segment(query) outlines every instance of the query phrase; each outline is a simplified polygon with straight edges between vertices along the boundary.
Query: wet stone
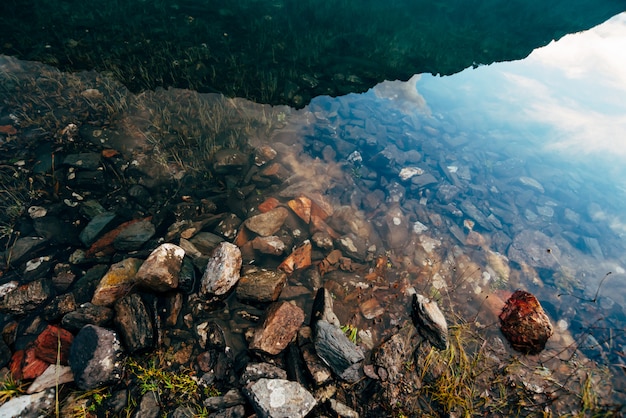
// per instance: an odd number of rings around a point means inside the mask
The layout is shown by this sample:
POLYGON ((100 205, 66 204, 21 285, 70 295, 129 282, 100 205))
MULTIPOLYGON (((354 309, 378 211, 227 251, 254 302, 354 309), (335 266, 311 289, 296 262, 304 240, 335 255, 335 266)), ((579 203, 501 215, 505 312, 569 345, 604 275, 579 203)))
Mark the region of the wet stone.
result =
POLYGON ((236 284, 240 277, 240 272, 242 264, 242 257, 241 252, 236 245, 226 242, 221 242, 214 251, 207 265, 201 280, 201 293, 206 294, 222 295, 226 293, 236 284))
POLYGON ((333 371, 336 375, 349 382, 355 382, 361 378, 359 370, 364 359, 361 349, 348 339, 341 329, 325 321, 320 320, 316 323, 315 328, 316 332, 314 342, 315 348, 318 355, 333 371))
POLYGON ((156 231, 154 225, 148 220, 141 220, 141 221, 131 224, 120 232, 113 241, 114 248, 121 251, 132 251, 140 249, 145 243, 153 237, 156 231))
POLYGON ((114 307, 115 313, 114 321, 119 331, 126 348, 132 353, 151 348, 154 344, 154 328, 149 311, 142 299, 139 295, 135 293, 124 297, 117 302, 114 307))
POLYGON ((6 312, 19 315, 33 310, 40 306, 54 295, 48 279, 41 279, 36 281, 20 286, 9 292, 4 298, 0 304, 0 312, 6 312))
POLYGON ((113 317, 113 310, 103 306, 92 305, 90 302, 82 305, 77 309, 65 315, 62 320, 61 323, 64 328, 72 332, 77 332, 86 325, 90 324, 100 326, 108 324, 113 317))
POLYGON ((63 161, 63 164, 77 168, 88 170, 96 170, 100 165, 100 161, 101 157, 99 153, 81 153, 77 154, 73 154, 67 155, 63 161))
POLYGON ((545 347, 547 340, 553 335, 553 327, 548 317, 536 297, 530 293, 522 290, 517 290, 507 301, 499 316, 501 328, 502 332, 514 349, 527 354, 536 354, 542 351, 545 347))
POLYGON ((287 275, 282 271, 264 270, 251 272, 240 278, 237 285, 236 292, 238 299, 256 302, 272 302, 277 300, 287 280, 287 275))
POLYGON ((94 293, 91 303, 95 305, 104 306, 110 306, 120 298, 127 294, 135 284, 137 272, 144 261, 136 258, 128 258, 112 265, 100 281, 94 293))
POLYGON ((339 238, 335 242, 337 246, 344 254, 353 259, 359 262, 365 262, 367 257, 367 243, 362 239, 354 234, 350 233, 339 238))
POLYGON ((165 243, 156 248, 143 263, 137 272, 136 277, 137 284, 147 289, 158 292, 163 292, 177 288, 179 284, 179 276, 185 252, 182 248, 174 244, 169 243, 165 243))
POLYGON ((448 329, 446 320, 437 303, 416 293, 413 298, 412 309, 412 313, 413 321, 419 333, 435 347, 441 350, 448 349, 448 329))
POLYGON ((318 231, 313 234, 311 238, 312 242, 320 249, 328 251, 332 250, 334 246, 332 237, 328 233, 324 231, 318 231))
POLYGON ((415 327, 409 323, 405 323, 399 331, 386 340, 376 348, 373 357, 373 363, 377 369, 376 371, 383 381, 393 385, 398 383, 407 371, 405 367, 406 362, 411 358, 415 349, 416 337, 417 333, 415 327))
POLYGON ((258 251, 263 254, 274 255, 280 255, 284 252, 286 247, 284 242, 280 238, 276 236, 271 236, 263 237, 255 237, 252 241, 252 248, 258 251))
POLYGON ((261 379, 245 387, 244 392, 260 418, 280 417, 303 418, 316 406, 316 400, 307 390, 298 383, 282 379, 261 379))
POLYGON ((261 236, 267 237, 276 233, 281 227, 289 215, 289 211, 283 207, 278 207, 270 211, 259 214, 247 219, 244 224, 249 230, 261 236))
POLYGON ((280 302, 276 302, 269 307, 266 312, 264 321, 259 325, 255 331, 253 340, 250 344, 250 349, 257 350, 273 355, 279 354, 293 340, 304 320, 305 315, 300 307, 285 301, 280 302))
POLYGON ((69 362, 77 385, 81 390, 91 390, 109 384, 118 382, 121 378, 123 371, 123 353, 120 342, 115 332, 110 330, 92 325, 86 325, 76 336, 70 350, 69 362))
POLYGON ((210 255, 219 244, 225 240, 223 238, 215 234, 208 232, 199 232, 191 238, 189 240, 194 246, 200 252, 205 255, 210 255))
POLYGON ((240 170, 248 164, 248 156, 241 152, 230 148, 228 149, 222 149, 216 152, 213 159, 213 170, 219 174, 226 174, 240 170))

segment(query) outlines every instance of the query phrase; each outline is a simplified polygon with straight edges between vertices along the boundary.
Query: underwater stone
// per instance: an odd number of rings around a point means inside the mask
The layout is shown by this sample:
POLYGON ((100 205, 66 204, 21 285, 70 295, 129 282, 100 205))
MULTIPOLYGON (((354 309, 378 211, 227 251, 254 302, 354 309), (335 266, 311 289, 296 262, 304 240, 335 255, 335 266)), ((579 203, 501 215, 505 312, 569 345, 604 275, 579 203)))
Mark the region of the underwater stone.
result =
POLYGON ((542 351, 545 347, 547 340, 553 335, 553 327, 548 317, 536 297, 527 291, 517 290, 507 301, 499 316, 502 332, 514 349, 526 354, 536 354, 542 351))
POLYGON ((446 320, 437 303, 419 294, 415 294, 413 298, 412 309, 413 321, 419 333, 435 347, 441 350, 448 349, 448 329, 446 320))

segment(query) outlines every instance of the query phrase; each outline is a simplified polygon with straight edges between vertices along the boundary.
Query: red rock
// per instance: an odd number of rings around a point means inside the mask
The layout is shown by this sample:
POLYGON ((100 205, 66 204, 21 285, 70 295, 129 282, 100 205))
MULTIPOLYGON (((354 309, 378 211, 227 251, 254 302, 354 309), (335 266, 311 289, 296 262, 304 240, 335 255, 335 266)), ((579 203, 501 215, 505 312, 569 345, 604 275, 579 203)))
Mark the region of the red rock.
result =
POLYGON ((111 158, 115 156, 119 155, 119 153, 117 150, 113 149, 103 149, 101 153, 104 158, 111 158))
POLYGON ((276 199, 272 197, 271 197, 262 202, 258 207, 258 208, 261 213, 265 213, 277 207, 281 203, 276 199))
POLYGON ((50 364, 57 364, 57 355, 59 355, 61 365, 68 365, 69 350, 73 340, 73 335, 68 331, 62 328, 55 326, 49 324, 37 338, 34 343, 35 354, 37 358, 50 364))
POLYGON ((50 364, 37 358, 35 354, 35 349, 31 347, 25 350, 20 350, 14 353, 9 366, 13 377, 18 380, 31 380, 36 378, 45 372, 49 365, 50 364))
POLYGON ((256 329, 253 340, 250 346, 251 349, 265 352, 271 355, 279 354, 293 340, 304 321, 305 315, 300 307, 285 301, 273 303, 268 309, 263 323, 256 329))
POLYGON ((9 135, 13 135, 17 134, 17 132, 16 128, 10 125, 1 125, 0 128, 0 133, 6 134, 9 135))
POLYGON ((317 193, 313 193, 308 195, 312 202, 311 207, 311 215, 316 216, 324 221, 334 213, 334 209, 331 203, 327 201, 323 195, 317 193))
POLYGON ((100 255, 107 255, 111 254, 115 252, 115 248, 113 246, 113 242, 118 235, 129 226, 137 222, 142 221, 147 221, 151 220, 151 216, 141 219, 136 219, 123 223, 113 230, 108 232, 91 245, 91 247, 86 251, 86 256, 89 257, 100 255))
POLYGON ((11 372, 11 374, 15 380, 22 380, 22 365, 24 361, 25 355, 25 350, 19 350, 14 352, 12 356, 9 364, 9 368, 11 372))
POLYGON ((297 198, 289 201, 288 205, 293 211, 299 217, 307 224, 310 222, 311 216, 311 211, 312 201, 308 198, 304 196, 301 196, 297 198))
POLYGON ((499 316, 502 332, 514 349, 527 354, 536 354, 544 349, 547 341, 553 335, 553 329, 550 320, 544 311, 536 297, 530 293, 522 290, 517 290, 507 301, 499 316))
POLYGON ((282 270, 288 274, 292 274, 295 270, 307 267, 311 265, 311 255, 312 247, 311 242, 307 240, 299 247, 290 254, 278 267, 279 270, 282 270))

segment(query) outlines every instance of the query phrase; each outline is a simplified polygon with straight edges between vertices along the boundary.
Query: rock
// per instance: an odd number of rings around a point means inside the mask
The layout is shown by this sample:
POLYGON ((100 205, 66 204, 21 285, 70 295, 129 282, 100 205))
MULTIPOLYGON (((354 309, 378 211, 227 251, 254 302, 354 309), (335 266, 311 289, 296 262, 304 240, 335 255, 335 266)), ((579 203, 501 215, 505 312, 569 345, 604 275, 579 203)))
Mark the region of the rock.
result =
POLYGON ((81 232, 79 236, 80 239, 83 244, 88 247, 93 244, 101 233, 108 229, 113 222, 116 218, 116 214, 112 212, 105 212, 96 215, 91 219, 87 225, 81 232))
POLYGON ((112 265, 100 281, 91 300, 92 305, 105 306, 111 306, 117 300, 130 292, 131 288, 135 285, 137 272, 142 265, 143 261, 136 258, 127 258, 112 265))
POLYGON ((87 303, 82 305, 76 310, 65 315, 61 322, 63 327, 68 330, 73 332, 77 332, 85 326, 90 324, 92 325, 103 326, 109 323, 113 317, 113 310, 107 307, 94 305, 90 303, 87 303))
POLYGON ((288 205, 293 211, 299 217, 307 224, 310 222, 312 201, 308 198, 304 196, 300 196, 295 199, 288 201, 288 205))
POLYGON ((50 298, 53 294, 50 284, 50 280, 45 278, 15 288, 8 293, 6 295, 0 304, 0 311, 19 315, 33 310, 40 306, 50 298))
POLYGON ((235 149, 229 148, 218 150, 213 157, 213 170, 219 174, 228 174, 234 171, 239 171, 248 164, 248 156, 245 154, 235 149))
POLYGON ((106 274, 110 267, 105 264, 99 264, 90 268, 77 280, 72 289, 75 300, 77 304, 82 304, 87 302, 91 302, 96 289, 102 278, 106 274))
POLYGON ((274 162, 270 164, 265 167, 259 172, 259 176, 267 179, 273 183, 281 184, 285 182, 289 177, 290 173, 282 164, 274 162))
POLYGON ((311 239, 316 246, 321 249, 326 251, 330 251, 334 248, 333 239, 327 232, 323 231, 318 231, 312 235, 311 239))
POLYGON ((561 251, 554 240, 540 231, 525 229, 515 236, 508 250, 507 255, 510 260, 522 265, 526 264, 535 267, 554 270, 560 269, 558 260, 561 258, 561 251))
POLYGON ((304 312, 297 306, 285 301, 274 303, 267 309, 264 320, 256 329, 254 335, 253 340, 250 344, 249 348, 253 350, 259 350, 272 355, 278 354, 287 347, 296 335, 305 318, 304 312))
POLYGON ((121 298, 114 306, 115 314, 114 321, 118 328, 126 348, 132 353, 153 347, 155 338, 154 333, 154 327, 152 322, 150 313, 139 295, 135 293, 121 298))
POLYGON ((376 297, 372 297, 372 298, 360 303, 359 307, 362 314, 366 319, 373 319, 378 317, 384 314, 385 310, 380 304, 380 303, 376 297))
POLYGON ((113 245, 116 250, 125 251, 132 251, 140 249, 144 244, 154 236, 156 230, 152 222, 148 219, 144 219, 130 225, 124 229, 117 235, 113 241, 113 245))
POLYGON ((160 413, 160 409, 158 400, 159 398, 159 394, 153 391, 148 391, 142 395, 138 406, 133 416, 133 417, 138 418, 158 418, 160 413))
POLYGON ((277 155, 277 151, 268 145, 264 145, 254 150, 254 161, 255 165, 259 166, 259 167, 264 165, 268 162, 274 159, 277 155))
POLYGON ((323 320, 318 320, 315 326, 316 331, 315 336, 314 343, 317 354, 333 371, 336 375, 349 382, 354 383, 360 379, 359 369, 364 358, 362 351, 345 335, 341 329, 323 320))
POLYGON ((329 290, 323 287, 320 287, 317 292, 313 304, 311 318, 311 326, 314 326, 315 322, 319 320, 325 321, 339 328, 341 326, 340 322, 333 309, 333 299, 329 290))
POLYGON ((38 418, 44 416, 52 416, 55 403, 55 389, 51 387, 51 389, 37 393, 15 397, 0 406, 0 417, 17 418, 38 418))
POLYGON ((342 418, 359 418, 359 414, 354 410, 346 405, 334 399, 330 399, 329 402, 330 408, 334 411, 335 416, 342 418))
POLYGON ((70 350, 69 363, 75 378, 76 385, 82 390, 91 390, 109 384, 117 383, 121 378, 123 371, 123 353, 120 342, 115 332, 107 329, 92 325, 86 325, 76 336, 70 350))
POLYGON ((37 358, 33 347, 30 347, 25 350, 18 350, 14 352, 9 365, 12 376, 16 379, 20 380, 24 379, 27 380, 34 379, 44 373, 49 364, 46 362, 37 358))
POLYGON ((431 343, 435 347, 441 350, 448 349, 448 329, 446 319, 435 301, 430 300, 419 294, 415 294, 413 298, 412 309, 412 313, 413 321, 420 335, 431 343))
POLYGON ((553 327, 548 317, 536 297, 530 293, 522 290, 517 290, 507 301, 499 316, 501 328, 502 332, 514 349, 526 354, 536 354, 542 351, 545 347, 547 340, 553 335, 553 327))
POLYGON ((50 364, 54 364, 58 362, 62 365, 67 365, 70 349, 74 336, 68 331, 53 325, 48 325, 44 330, 37 338, 34 342, 34 348, 36 357, 50 364))
POLYGON ((373 356, 373 363, 376 368, 376 372, 383 382, 384 390, 400 391, 400 388, 392 388, 402 380, 407 371, 405 365, 411 358, 415 349, 415 340, 417 335, 416 328, 406 321, 400 330, 382 343, 375 350, 373 356))
POLYGON ((264 254, 273 255, 277 256, 282 254, 285 250, 285 243, 279 237, 275 236, 271 236, 263 237, 259 236, 254 238, 251 242, 252 242, 252 248, 264 254))
POLYGON ((310 240, 305 240, 302 245, 294 250, 277 268, 289 274, 293 273, 295 270, 305 268, 311 265, 311 254, 312 246, 310 240))
POLYGON ((287 379, 287 372, 284 370, 274 365, 267 363, 248 363, 243 372, 240 379, 240 384, 244 386, 254 381, 256 381, 262 378, 271 379, 287 379))
POLYGON ((10 252, 4 254, 4 258, 10 257, 10 261, 12 265, 18 265, 27 260, 33 258, 36 252, 40 250, 49 242, 47 239, 40 237, 29 237, 18 238, 11 248, 10 252))
POLYGON ((240 277, 240 272, 242 264, 242 257, 241 252, 236 245, 226 242, 222 242, 215 249, 207 265, 201 280, 201 293, 206 294, 222 295, 226 293, 236 284, 240 277))
POLYGON ((163 292, 177 288, 179 284, 179 275, 185 254, 185 251, 180 247, 174 244, 169 243, 165 243, 156 248, 148 257, 137 272, 136 279, 137 284, 152 291, 163 292))
POLYGON ((67 155, 63 161, 63 164, 66 165, 77 168, 81 168, 87 170, 97 170, 100 164, 101 157, 99 153, 80 153, 78 154, 73 154, 67 155))
POLYGON ((316 400, 307 390, 298 383, 282 379, 267 379, 263 378, 245 387, 244 393, 252 404, 259 417, 264 418, 286 417, 295 418, 304 418, 316 405, 316 400))
POLYGON ((236 292, 238 299, 246 301, 263 302, 272 302, 277 300, 287 280, 287 275, 282 271, 264 270, 252 272, 240 278, 237 285, 236 292))
POLYGON ((52 388, 65 383, 73 382, 74 378, 73 374, 69 366, 59 366, 55 364, 50 364, 45 371, 45 372, 35 379, 26 391, 27 394, 41 392, 47 389, 52 388))
POLYGON ((545 191, 543 186, 536 180, 532 178, 523 176, 519 178, 520 183, 524 185, 534 189, 542 193, 545 191))
POLYGON ((367 243, 362 239, 354 234, 350 233, 350 234, 345 235, 336 240, 336 245, 344 254, 358 262, 365 262, 367 257, 367 243))
POLYGON ((221 410, 232 407, 238 405, 244 405, 246 401, 245 397, 238 391, 240 390, 232 389, 221 396, 208 397, 203 403, 210 411, 221 410))
POLYGON ((215 232, 230 240, 234 239, 237 235, 238 229, 242 222, 235 214, 230 214, 221 221, 219 223, 215 229, 215 232))
POLYGON ((289 211, 283 207, 276 207, 276 208, 264 213, 250 217, 243 224, 251 231, 261 236, 270 236, 276 233, 282 226, 289 215, 289 211))
POLYGON ((220 243, 224 241, 223 238, 215 234, 208 232, 201 231, 188 240, 194 245, 194 247, 204 255, 210 255, 220 243))
POLYGON ((11 351, 9 347, 4 340, 5 339, 0 338, 0 368, 4 367, 8 364, 11 359, 11 355, 12 355, 11 351))

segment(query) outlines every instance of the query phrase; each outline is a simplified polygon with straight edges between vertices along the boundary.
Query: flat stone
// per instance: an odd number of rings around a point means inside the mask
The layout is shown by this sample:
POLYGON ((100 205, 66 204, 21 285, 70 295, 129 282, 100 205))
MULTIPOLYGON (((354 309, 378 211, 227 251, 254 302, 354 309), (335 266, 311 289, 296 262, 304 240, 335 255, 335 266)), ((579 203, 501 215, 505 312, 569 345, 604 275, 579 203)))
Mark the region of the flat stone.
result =
POLYGON ((288 201, 288 205, 298 217, 302 219, 307 224, 310 222, 312 201, 308 198, 304 196, 300 196, 296 198, 288 201))
POLYGON ((105 231, 112 224, 116 217, 116 214, 112 212, 105 212, 98 214, 91 219, 87 225, 81 232, 79 236, 80 239, 83 244, 88 247, 93 244, 101 233, 105 231))
POLYGON ((207 295, 207 294, 222 295, 226 293, 236 284, 240 277, 240 272, 242 264, 242 257, 241 252, 236 245, 226 242, 222 242, 215 249, 207 265, 201 280, 201 293, 207 295))
POLYGON ((113 310, 107 307, 94 305, 90 303, 87 303, 82 305, 74 311, 69 313, 64 316, 61 322, 63 327, 68 330, 73 332, 77 332, 85 326, 90 324, 93 325, 102 326, 108 324, 113 317, 113 310))
POLYGON ((111 306, 120 298, 129 293, 131 289, 136 283, 136 276, 139 269, 144 261, 136 258, 127 258, 112 265, 100 281, 95 291, 91 301, 92 305, 107 306, 111 306))
POLYGON ((413 298, 412 309, 412 313, 413 321, 419 333, 435 347, 441 350, 448 349, 448 329, 446 319, 435 301, 429 299, 419 294, 415 294, 413 298))
POLYGON ((311 265, 311 256, 312 246, 310 241, 306 240, 302 245, 294 250, 277 268, 289 274, 293 273, 295 270, 305 268, 311 265))
POLYGON ((73 154, 67 155, 63 161, 63 164, 73 167, 77 168, 81 168, 87 170, 96 170, 100 165, 101 157, 99 153, 80 153, 78 154, 73 154))
POLYGON ((359 306, 360 310, 363 316, 367 319, 373 319, 379 317, 385 313, 385 309, 381 306, 379 301, 374 297, 362 302, 359 306))
POLYGON ((53 416, 53 410, 55 403, 55 388, 50 388, 51 389, 42 392, 19 396, 11 399, 5 403, 0 408, 0 417, 7 417, 34 418, 44 416, 53 416))
POLYGON ((263 254, 274 255, 276 256, 284 253, 286 247, 284 242, 279 237, 275 236, 270 236, 264 237, 260 236, 255 238, 251 241, 252 243, 252 248, 258 251, 263 254))
POLYGON ((69 366, 65 366, 53 364, 50 364, 43 374, 42 374, 33 381, 25 393, 29 394, 38 393, 50 388, 54 388, 58 385, 66 383, 73 382, 74 380, 73 374, 69 366))
POLYGON ((530 293, 522 290, 517 290, 507 301, 499 316, 501 328, 502 332, 514 349, 526 354, 536 354, 540 352, 544 349, 548 339, 553 335, 553 327, 548 317, 536 297, 530 293))
POLYGON ((236 292, 238 299, 243 300, 259 302, 272 302, 277 300, 287 280, 287 276, 283 271, 267 270, 262 270, 251 272, 240 278, 237 285, 236 292))
POLYGON ((124 297, 116 302, 114 306, 115 313, 115 317, 114 321, 125 345, 129 352, 133 353, 153 347, 154 343, 154 326, 152 322, 150 314, 140 295, 134 293, 124 297))
POLYGON ((177 288, 179 284, 179 275, 185 254, 185 251, 180 247, 174 244, 169 243, 165 243, 156 248, 148 257, 138 270, 136 276, 136 280, 137 284, 152 291, 163 292, 177 288))
POLYGON ((283 207, 276 207, 276 208, 264 213, 259 214, 247 219, 244 224, 249 230, 261 236, 270 236, 275 234, 282 226, 289 215, 289 211, 283 207))
POLYGON ((123 373, 123 353, 120 341, 114 331, 92 325, 86 325, 76 336, 70 350, 69 363, 75 378, 76 385, 82 390, 91 390, 109 384, 117 383, 121 378, 123 373))
POLYGON ((140 249, 145 243, 153 237, 156 231, 154 224, 149 219, 145 219, 132 224, 127 227, 118 234, 113 241, 114 248, 121 251, 132 251, 140 249))
POLYGON ((303 418, 315 407, 317 403, 314 397, 303 387, 299 383, 281 379, 267 379, 263 378, 245 387, 244 393, 253 406, 259 417, 264 418, 289 417, 292 418, 303 418))
POLYGON ((345 235, 336 240, 336 245, 344 254, 358 262, 365 262, 367 255, 367 244, 364 240, 352 233, 345 235))
MULTIPOLYGON (((10 255, 10 260, 12 265, 18 265, 25 261, 34 257, 35 253, 43 248, 49 241, 42 237, 33 237, 29 236, 20 238, 16 241, 11 248, 10 255)), ((5 253, 5 257, 9 254, 5 253)))
POLYGON ((255 331, 253 339, 249 347, 253 350, 259 350, 272 355, 278 354, 287 347, 296 335, 305 318, 304 312, 297 306, 285 301, 280 302, 276 302, 269 307, 266 312, 264 321, 259 325, 255 331))

